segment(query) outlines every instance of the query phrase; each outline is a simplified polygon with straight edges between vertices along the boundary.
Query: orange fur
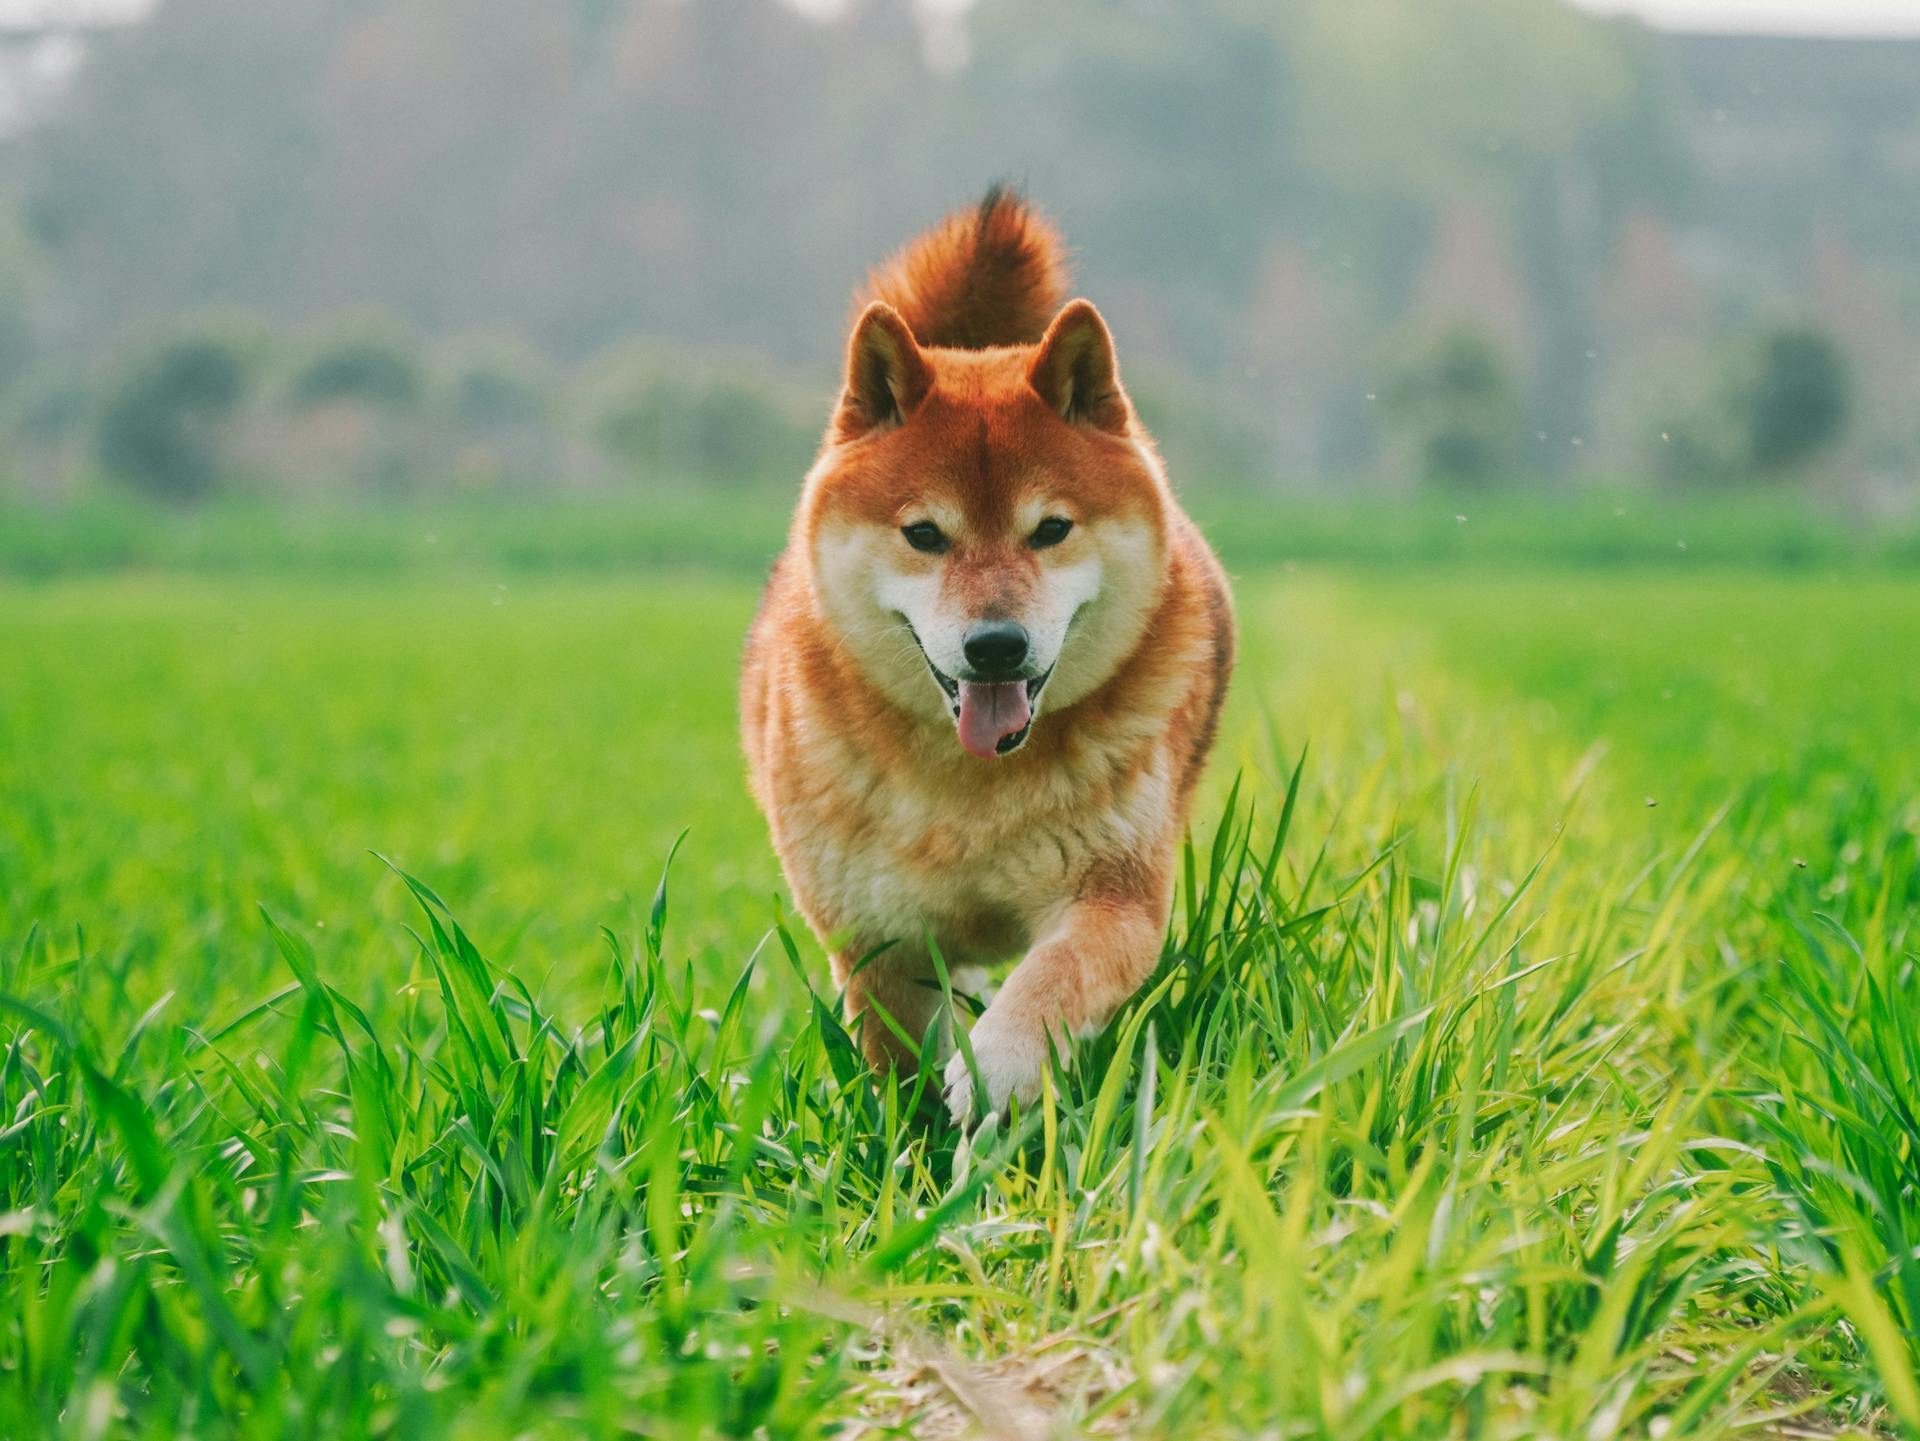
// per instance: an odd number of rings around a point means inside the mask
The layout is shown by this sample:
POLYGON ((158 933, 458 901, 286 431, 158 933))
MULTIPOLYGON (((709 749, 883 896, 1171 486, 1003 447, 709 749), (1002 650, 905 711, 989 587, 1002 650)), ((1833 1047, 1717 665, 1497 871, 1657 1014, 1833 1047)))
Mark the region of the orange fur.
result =
POLYGON ((919 345, 959 348, 1036 343, 1066 297, 1067 276, 1063 244, 1056 230, 1020 197, 996 186, 972 209, 952 215, 871 271, 856 307, 884 301, 903 317, 919 345))
MULTIPOLYGON (((996 194, 916 241, 878 279, 850 339, 846 385, 749 636, 742 681, 742 721, 750 778, 798 903, 827 948, 869 1058, 882 1067, 912 1059, 877 1007, 918 1044, 938 1015, 928 937, 957 970, 1025 955, 974 1029, 973 1044, 994 1106, 1034 1096, 1050 1048, 1101 1028, 1153 969, 1171 905, 1174 858, 1232 667, 1233 627, 1227 584, 1208 546, 1179 507, 1121 383, 1106 325, 1084 300, 1061 309, 1058 238, 1021 203, 996 194), (986 620, 1018 622, 1031 637, 1030 722, 1009 753, 982 760, 958 743, 955 718, 966 699, 964 637, 986 620), (945 548, 925 554, 902 537, 915 524, 935 525, 945 548), (1041 543, 1040 520, 1068 522, 1065 539, 1041 543), (976 349, 929 341, 981 336, 976 349)), ((949 1101, 964 1115, 972 1082, 956 1061, 947 1071, 949 1101)))

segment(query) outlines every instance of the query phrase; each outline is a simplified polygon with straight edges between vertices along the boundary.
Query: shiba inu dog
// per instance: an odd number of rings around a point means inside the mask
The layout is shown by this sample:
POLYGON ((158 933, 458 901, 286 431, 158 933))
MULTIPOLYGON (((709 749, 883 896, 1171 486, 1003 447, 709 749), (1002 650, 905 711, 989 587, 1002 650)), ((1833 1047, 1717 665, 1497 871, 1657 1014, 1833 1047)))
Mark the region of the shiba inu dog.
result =
MULTIPOLYGON (((1234 629, 1228 586, 1213 553, 1172 495, 1153 444, 1122 387, 1109 328, 1089 301, 1065 299, 1065 265, 1058 233, 1022 200, 997 189, 910 244, 869 277, 848 347, 844 386, 747 642, 740 704, 751 784, 800 908, 827 948, 867 1058, 877 1067, 911 1065, 924 1040, 945 1047, 930 939, 957 974, 1022 956, 969 1036, 990 1108, 1035 1098, 1050 1054, 1102 1028, 1156 966, 1171 907, 1176 852, 1233 665, 1234 629)), ((974 1107, 972 1074, 956 1053, 945 1070, 945 1097, 958 1121, 974 1107)))

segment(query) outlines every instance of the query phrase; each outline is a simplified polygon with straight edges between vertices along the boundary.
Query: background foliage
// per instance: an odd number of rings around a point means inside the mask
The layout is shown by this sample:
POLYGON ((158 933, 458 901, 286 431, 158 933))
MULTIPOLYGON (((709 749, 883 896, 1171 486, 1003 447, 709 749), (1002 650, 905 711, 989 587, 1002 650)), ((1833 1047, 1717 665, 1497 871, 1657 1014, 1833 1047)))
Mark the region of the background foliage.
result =
POLYGON ((1333 481, 1387 486, 1467 468, 1524 487, 1550 475, 1671 477, 1680 484, 1780 475, 1877 515, 1912 509, 1920 283, 1908 238, 1920 224, 1902 160, 1920 140, 1920 45, 1661 35, 1544 0, 1137 4, 923 6, 852 0, 822 19, 777 0, 690 6, 667 0, 527 6, 508 0, 322 0, 265 9, 236 0, 167 0, 142 21, 91 32, 71 80, 43 94, 0 140, 0 383, 15 399, 13 485, 55 499, 88 489, 103 448, 111 475, 174 497, 228 487, 234 469, 199 445, 191 482, 127 462, 120 440, 75 447, 46 428, 50 393, 88 395, 94 425, 155 399, 124 395, 152 338, 250 312, 272 336, 242 387, 264 408, 327 406, 323 421, 248 423, 252 484, 378 495, 476 484, 648 486, 794 471, 805 459, 832 384, 852 282, 888 248, 1001 177, 1023 183, 1079 244, 1080 286, 1110 314, 1130 372, 1171 398, 1169 449, 1193 482, 1277 490, 1333 481), (1453 431, 1382 404, 1440 337, 1469 334, 1491 379, 1453 431), (507 420, 441 401, 476 333, 520 347, 507 420), (1642 382, 1665 365, 1687 384, 1642 382))

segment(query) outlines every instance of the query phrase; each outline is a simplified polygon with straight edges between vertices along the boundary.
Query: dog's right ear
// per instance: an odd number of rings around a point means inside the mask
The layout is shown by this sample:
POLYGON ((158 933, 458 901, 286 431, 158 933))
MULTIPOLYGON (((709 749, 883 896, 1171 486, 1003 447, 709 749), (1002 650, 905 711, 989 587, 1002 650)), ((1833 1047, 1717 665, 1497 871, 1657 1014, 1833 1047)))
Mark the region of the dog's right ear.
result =
POLYGON ((931 370, 905 321, 892 307, 878 300, 865 308, 855 325, 849 345, 846 380, 835 418, 835 430, 843 441, 901 423, 925 397, 932 384, 931 370))

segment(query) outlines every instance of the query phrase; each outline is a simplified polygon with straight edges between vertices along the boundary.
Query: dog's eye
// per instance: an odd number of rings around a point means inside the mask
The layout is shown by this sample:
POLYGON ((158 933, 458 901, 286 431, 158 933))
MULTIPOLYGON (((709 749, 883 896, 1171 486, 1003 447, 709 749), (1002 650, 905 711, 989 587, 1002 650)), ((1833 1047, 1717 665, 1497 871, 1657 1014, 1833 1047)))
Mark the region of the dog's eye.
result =
POLYGON ((947 539, 935 523, 923 521, 903 527, 901 534, 915 550, 928 553, 943 553, 947 548, 947 539))
POLYGON ((1061 517, 1050 517, 1041 521, 1032 534, 1029 542, 1033 548, 1044 548, 1059 544, 1072 529, 1072 521, 1061 517))

